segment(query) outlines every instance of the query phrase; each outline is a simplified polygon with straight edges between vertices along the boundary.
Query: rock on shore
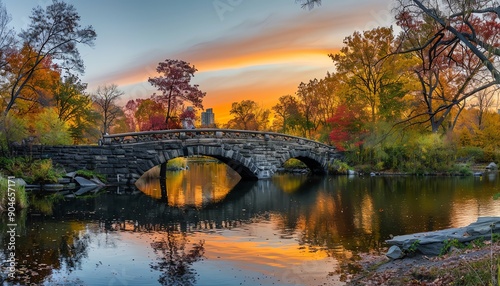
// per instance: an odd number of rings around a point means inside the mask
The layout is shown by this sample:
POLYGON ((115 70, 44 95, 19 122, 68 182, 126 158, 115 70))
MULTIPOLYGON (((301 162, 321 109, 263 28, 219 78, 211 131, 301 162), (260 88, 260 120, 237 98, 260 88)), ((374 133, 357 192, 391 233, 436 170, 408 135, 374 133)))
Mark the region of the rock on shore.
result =
POLYGON ((448 229, 436 231, 419 233, 406 235, 396 236, 391 239, 386 241, 389 245, 398 246, 403 252, 407 252, 411 246, 417 245, 417 250, 425 255, 439 255, 444 246, 446 241, 455 239, 462 243, 470 242, 480 238, 489 239, 492 233, 500 234, 500 217, 480 217, 477 221, 465 227, 448 229))

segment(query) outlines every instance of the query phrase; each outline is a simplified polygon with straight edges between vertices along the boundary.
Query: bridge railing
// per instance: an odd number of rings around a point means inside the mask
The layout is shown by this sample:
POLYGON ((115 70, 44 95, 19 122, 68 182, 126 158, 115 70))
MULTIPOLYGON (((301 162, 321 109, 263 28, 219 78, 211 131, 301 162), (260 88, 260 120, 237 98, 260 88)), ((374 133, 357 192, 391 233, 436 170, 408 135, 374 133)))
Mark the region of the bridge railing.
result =
POLYGON ((267 141, 271 140, 287 142, 293 142, 301 144, 306 144, 324 148, 335 149, 333 146, 328 145, 312 140, 300 137, 272 132, 268 132, 247 130, 219 129, 209 128, 211 129, 180 129, 166 130, 150 131, 123 133, 117 134, 103 135, 103 145, 140 143, 143 142, 160 141, 194 139, 208 138, 219 139, 259 139, 267 141))

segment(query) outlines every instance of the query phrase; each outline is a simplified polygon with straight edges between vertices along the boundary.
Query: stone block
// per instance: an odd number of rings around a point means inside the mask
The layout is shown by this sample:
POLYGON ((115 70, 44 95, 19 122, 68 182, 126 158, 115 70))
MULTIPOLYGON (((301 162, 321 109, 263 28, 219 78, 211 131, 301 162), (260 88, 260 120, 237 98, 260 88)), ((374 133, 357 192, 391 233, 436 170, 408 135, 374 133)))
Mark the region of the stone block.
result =
POLYGON ((128 152, 124 149, 115 149, 111 152, 115 155, 124 155, 128 152))
POLYGON ((94 155, 94 160, 99 161, 107 161, 108 157, 106 156, 96 155, 95 157, 94 155))

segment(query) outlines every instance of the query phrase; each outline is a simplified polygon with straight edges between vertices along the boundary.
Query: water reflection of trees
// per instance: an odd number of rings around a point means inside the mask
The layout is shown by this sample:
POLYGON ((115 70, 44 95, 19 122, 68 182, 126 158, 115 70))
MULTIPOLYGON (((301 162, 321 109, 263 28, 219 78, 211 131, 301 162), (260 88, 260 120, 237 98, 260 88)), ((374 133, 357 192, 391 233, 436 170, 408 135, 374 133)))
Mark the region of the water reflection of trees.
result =
POLYGON ((196 274, 192 267, 193 263, 202 259, 205 250, 204 247, 204 241, 200 241, 192 244, 188 250, 188 240, 185 232, 179 232, 173 227, 166 232, 162 234, 160 239, 153 242, 151 245, 154 251, 158 256, 159 261, 151 265, 152 269, 160 271, 162 273, 158 280, 161 285, 194 285, 196 282, 196 274))
MULTIPOLYGON (((16 238, 16 258, 23 258, 17 260, 15 279, 9 281, 22 285, 40 284, 50 277, 55 270, 65 269, 68 273, 81 268, 82 262, 88 255, 88 249, 91 239, 89 235, 84 231, 84 224, 70 223, 62 224, 55 222, 47 222, 43 221, 38 218, 34 222, 32 217, 27 217, 24 222, 27 228, 22 231, 17 230, 20 235, 16 238)), ((4 253, 8 253, 5 246, 4 253)))

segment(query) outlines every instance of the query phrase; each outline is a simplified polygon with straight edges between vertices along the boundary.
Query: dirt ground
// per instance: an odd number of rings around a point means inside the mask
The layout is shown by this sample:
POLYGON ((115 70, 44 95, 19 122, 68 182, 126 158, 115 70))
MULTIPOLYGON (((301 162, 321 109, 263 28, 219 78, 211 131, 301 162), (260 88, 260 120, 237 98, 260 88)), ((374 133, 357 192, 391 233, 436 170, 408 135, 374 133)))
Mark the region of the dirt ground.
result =
POLYGON ((418 254, 413 257, 406 257, 402 259, 392 260, 383 255, 375 255, 371 254, 363 255, 353 268, 362 269, 359 273, 351 275, 347 275, 348 285, 424 285, 428 286, 441 285, 490 285, 492 279, 497 279, 498 274, 498 266, 500 262, 500 243, 496 243, 492 245, 488 244, 481 248, 462 250, 456 249, 447 255, 435 257, 430 257, 418 254), (489 269, 492 264, 493 268, 489 269))

